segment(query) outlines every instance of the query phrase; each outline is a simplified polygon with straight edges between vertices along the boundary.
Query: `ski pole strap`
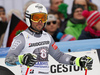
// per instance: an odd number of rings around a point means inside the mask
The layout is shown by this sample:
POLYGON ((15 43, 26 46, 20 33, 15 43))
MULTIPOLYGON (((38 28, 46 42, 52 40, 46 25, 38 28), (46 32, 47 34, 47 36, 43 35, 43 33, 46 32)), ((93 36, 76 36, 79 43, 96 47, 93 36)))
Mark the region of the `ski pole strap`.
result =
POLYGON ((22 64, 23 55, 19 55, 18 58, 20 64, 22 64))
POLYGON ((79 63, 80 58, 76 58, 75 62, 77 66, 80 66, 80 61, 79 63))

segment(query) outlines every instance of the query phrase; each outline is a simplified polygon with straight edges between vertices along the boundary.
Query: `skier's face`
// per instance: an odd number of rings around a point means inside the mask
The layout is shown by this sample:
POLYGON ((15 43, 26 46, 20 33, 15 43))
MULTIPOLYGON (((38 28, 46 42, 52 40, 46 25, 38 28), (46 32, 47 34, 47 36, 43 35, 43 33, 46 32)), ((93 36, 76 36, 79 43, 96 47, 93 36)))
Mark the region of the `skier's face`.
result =
POLYGON ((37 30, 40 31, 41 31, 44 26, 44 24, 41 20, 37 22, 33 22, 32 20, 32 27, 37 30))
POLYGON ((41 31, 43 29, 44 25, 44 24, 47 20, 47 14, 45 13, 33 13, 35 14, 31 14, 32 27, 36 30, 41 31))

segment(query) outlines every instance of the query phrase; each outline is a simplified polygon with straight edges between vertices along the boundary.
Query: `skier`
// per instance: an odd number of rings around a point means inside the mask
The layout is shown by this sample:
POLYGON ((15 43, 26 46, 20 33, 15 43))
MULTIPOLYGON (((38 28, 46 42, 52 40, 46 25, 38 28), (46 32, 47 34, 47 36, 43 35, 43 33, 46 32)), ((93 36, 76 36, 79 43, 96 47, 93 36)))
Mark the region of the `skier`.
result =
POLYGON ((28 74, 26 75, 41 75, 46 74, 44 75, 49 75, 48 57, 48 54, 50 54, 54 59, 63 64, 73 65, 77 65, 78 66, 91 68, 92 67, 93 59, 91 57, 85 56, 77 58, 77 57, 67 54, 64 53, 60 51, 55 43, 55 42, 51 36, 51 35, 44 31, 43 30, 44 27, 47 20, 47 11, 46 9, 42 4, 38 3, 34 3, 32 4, 27 8, 26 13, 26 22, 29 27, 24 31, 22 32, 14 38, 12 44, 8 53, 6 57, 5 62, 8 65, 17 65, 18 60, 21 64, 22 75, 25 75, 27 68, 27 66, 30 67, 28 71, 28 74))

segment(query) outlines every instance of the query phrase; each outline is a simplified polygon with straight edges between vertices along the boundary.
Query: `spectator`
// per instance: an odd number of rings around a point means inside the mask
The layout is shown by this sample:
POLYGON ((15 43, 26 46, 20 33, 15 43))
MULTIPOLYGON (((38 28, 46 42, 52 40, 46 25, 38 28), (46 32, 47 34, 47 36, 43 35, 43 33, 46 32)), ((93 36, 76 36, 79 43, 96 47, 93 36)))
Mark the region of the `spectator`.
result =
POLYGON ((1 48, 3 41, 5 33, 3 33, 0 39, 0 48, 1 48))
POLYGON ((0 21, 5 22, 6 22, 7 18, 6 20, 6 15, 5 8, 1 6, 0 7, 0 21))
POLYGON ((29 1, 24 5, 23 10, 24 14, 23 12, 24 16, 23 18, 25 21, 25 14, 27 7, 31 4, 36 2, 33 1, 29 1))
POLYGON ((57 19, 57 25, 59 29, 61 26, 61 22, 59 17, 58 14, 54 14, 57 19))
POLYGON ((75 37, 74 37, 71 35, 63 34, 60 30, 57 25, 57 19, 54 14, 50 14, 49 13, 48 18, 45 28, 45 32, 46 31, 52 36, 55 41, 56 42, 60 42, 58 41, 62 42, 67 41, 71 41, 76 40, 75 37))
POLYGON ((86 18, 87 22, 87 25, 84 30, 83 29, 81 36, 80 34, 79 40, 82 39, 89 39, 100 38, 100 12, 96 11, 90 11, 84 10, 82 14, 84 14, 82 15, 86 18))
POLYGON ((64 32, 64 30, 66 26, 67 21, 70 17, 69 13, 68 15, 67 13, 67 9, 68 5, 64 3, 64 0, 50 0, 50 11, 48 12, 53 13, 51 12, 55 13, 54 12, 58 14, 61 21, 61 25, 60 28, 61 32, 65 33, 64 32))
POLYGON ((2 35, 2 34, 6 32, 5 31, 7 27, 7 21, 5 9, 4 7, 0 6, 0 39, 2 35))
POLYGON ((65 28, 65 34, 69 34, 73 36, 74 36, 77 40, 80 35, 82 31, 86 26, 86 21, 84 17, 82 16, 82 12, 84 9, 85 8, 81 5, 77 4, 78 5, 74 5, 74 7, 72 9, 72 17, 69 21, 68 19, 66 30, 65 28))
POLYGON ((85 10, 91 11, 94 10, 98 10, 98 9, 97 5, 94 4, 88 0, 74 0, 73 2, 73 6, 72 6, 73 8, 75 4, 79 4, 84 6, 85 10))
POLYGON ((55 42, 59 42, 61 37, 62 37, 63 33, 60 32, 60 30, 57 25, 57 18, 54 16, 56 15, 50 14, 49 13, 48 18, 45 28, 45 32, 46 31, 52 36, 55 41, 55 42))
POLYGON ((50 11, 48 12, 54 12, 58 13, 58 7, 62 2, 63 4, 63 0, 50 0, 50 11))
POLYGON ((57 13, 51 12, 53 13, 47 13, 49 14, 53 14, 57 19, 57 25, 59 29, 61 25, 61 21, 59 15, 57 13))

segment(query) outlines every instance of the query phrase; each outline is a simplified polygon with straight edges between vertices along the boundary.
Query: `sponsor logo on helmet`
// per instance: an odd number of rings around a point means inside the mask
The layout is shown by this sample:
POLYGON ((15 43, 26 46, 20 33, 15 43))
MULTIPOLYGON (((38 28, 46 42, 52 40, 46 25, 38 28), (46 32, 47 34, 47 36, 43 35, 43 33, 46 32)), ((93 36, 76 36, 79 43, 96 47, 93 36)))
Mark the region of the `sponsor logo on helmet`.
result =
POLYGON ((42 10, 43 6, 42 6, 38 4, 36 4, 38 5, 34 6, 40 10, 42 10))

